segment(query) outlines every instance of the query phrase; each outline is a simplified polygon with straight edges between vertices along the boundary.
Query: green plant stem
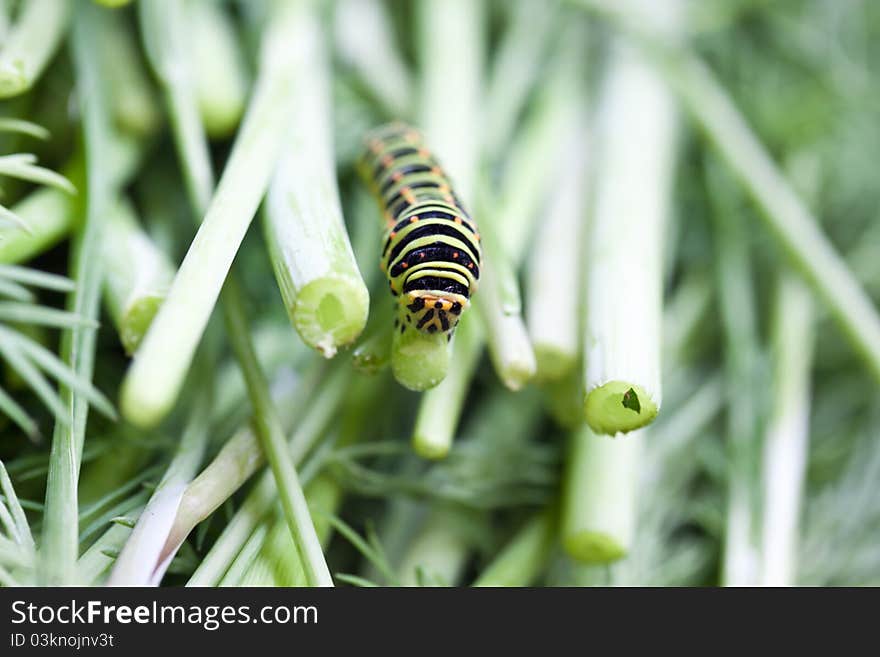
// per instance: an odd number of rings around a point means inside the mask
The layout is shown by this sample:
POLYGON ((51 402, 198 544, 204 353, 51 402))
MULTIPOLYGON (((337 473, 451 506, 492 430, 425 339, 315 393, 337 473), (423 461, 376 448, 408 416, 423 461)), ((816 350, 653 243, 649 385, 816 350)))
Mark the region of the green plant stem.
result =
POLYGON ((643 437, 642 432, 636 432, 624 438, 614 438, 596 434, 586 426, 572 434, 563 488, 561 538, 563 546, 571 557, 585 563, 608 563, 623 558, 630 550, 634 534, 637 508, 638 466, 643 437))
POLYGON ((810 404, 810 373, 814 348, 814 327, 812 299, 802 280, 786 270, 780 275, 776 292, 772 336, 774 363, 774 393, 771 413, 764 440, 763 455, 763 505, 760 583, 766 586, 789 586, 794 583, 798 537, 808 449, 810 404))
POLYGON ((352 352, 352 364, 359 371, 366 374, 375 374, 387 367, 391 359, 391 350, 393 325, 389 318, 393 316, 394 308, 392 298, 387 294, 380 294, 373 298, 367 324, 362 338, 352 352))
POLYGON ((69 233, 77 216, 77 199, 66 192, 55 188, 47 187, 36 190, 12 207, 12 211, 28 225, 27 232, 16 226, 0 227, 0 263, 11 264, 25 262, 54 246, 69 233))
POLYGON ((199 229, 173 282, 166 301, 155 318, 122 385, 121 404, 124 415, 132 422, 141 426, 152 426, 164 417, 173 405, 240 243, 267 188, 276 163, 286 139, 288 118, 292 111, 294 99, 292 76, 297 46, 292 37, 297 34, 298 10, 294 3, 277 2, 273 4, 261 47, 260 68, 253 99, 218 186, 199 229))
MULTIPOLYGON (((284 520, 276 514, 270 525, 268 534, 259 553, 239 579, 235 579, 228 574, 223 578, 236 586, 307 586, 305 571, 293 545, 284 520)), ((305 494, 316 530, 322 545, 326 546, 331 535, 332 527, 326 518, 328 514, 336 513, 343 497, 343 490, 333 478, 326 475, 319 475, 306 486, 305 494)))
MULTIPOLYGON (((189 581, 189 586, 213 586, 220 580, 228 565, 257 526, 270 510, 278 495, 271 473, 266 473, 252 490, 189 581)), ((174 528, 169 534, 166 550, 176 549, 193 527, 234 493, 245 477, 230 485, 228 473, 241 461, 251 462, 253 450, 240 450, 238 457, 227 459, 228 464, 221 469, 211 466, 193 482, 184 498, 174 528)), ((288 443, 293 462, 299 464, 311 448, 324 434, 324 430, 338 407, 345 392, 345 370, 339 367, 325 384, 320 386, 318 396, 313 402, 288 443)))
POLYGON ((390 117, 409 118, 413 112, 414 84, 411 73, 395 46, 393 31, 386 8, 379 0, 343 0, 336 5, 335 24, 336 47, 343 62, 355 71, 383 106, 390 117))
POLYGON ((140 138, 148 137, 156 132, 162 119, 160 110, 152 87, 137 48, 137 40, 122 13, 106 11, 100 15, 101 25, 100 38, 96 46, 100 49, 106 65, 106 73, 109 77, 107 82, 110 93, 110 101, 115 125, 120 131, 129 133, 140 138))
POLYGON ((212 0, 191 0, 186 4, 188 23, 191 28, 192 56, 194 61, 195 81, 199 110, 207 134, 212 138, 225 138, 233 134, 245 110, 249 84, 249 76, 238 40, 236 28, 224 6, 212 0))
POLYGON ((175 518, 180 500, 203 458, 209 436, 209 424, 212 396, 212 383, 205 382, 173 459, 167 469, 116 560, 107 584, 111 586, 131 586, 158 585, 171 560, 170 556, 164 562, 156 561, 169 530, 175 518))
POLYGON ((104 298, 127 354, 135 353, 153 318, 164 300, 174 274, 174 268, 168 258, 140 227, 131 203, 125 200, 116 203, 106 219, 103 253, 105 274, 104 281, 104 298))
POLYGON ((463 573, 469 550, 469 545, 462 535, 461 522, 457 509, 435 506, 431 510, 422 527, 410 545, 402 560, 398 570, 401 586, 415 586, 423 584, 431 586, 453 586, 457 584, 463 573))
POLYGON ((41 74, 63 39, 66 32, 74 3, 54 0, 26 0, 19 9, 17 18, 6 37, 0 50, 0 98, 6 98, 26 92, 32 87, 41 74))
POLYGON ((334 357, 338 348, 352 343, 363 330, 367 320, 369 304, 369 294, 357 266, 344 224, 333 159, 330 92, 330 70, 323 44, 321 29, 316 10, 304 11, 294 36, 299 43, 300 56, 294 64, 300 97, 293 110, 287 143, 269 188, 264 216, 265 235, 277 282, 291 321, 304 341, 326 357, 334 357))
MULTIPOLYGON (((582 50, 576 46, 578 30, 572 29, 564 34, 555 58, 551 80, 537 102, 536 111, 532 113, 510 151, 506 170, 495 204, 497 209, 493 214, 504 229, 495 231, 504 253, 508 254, 515 269, 522 262, 533 223, 539 215, 540 206, 552 182, 553 170, 545 164, 558 158, 561 146, 569 137, 566 131, 571 122, 570 118, 573 107, 571 88, 579 80, 582 50)), ((475 325, 467 328, 471 336, 462 338, 463 328, 459 328, 453 344, 455 368, 450 376, 456 376, 453 382, 442 384, 424 394, 420 403, 413 440, 417 452, 441 458, 449 451, 461 414, 464 396, 486 340, 484 328, 473 320, 463 320, 475 325)), ((477 290, 477 300, 484 291, 477 290)))
POLYGON ((447 377, 435 388, 424 395, 420 404, 413 432, 412 442, 414 451, 424 458, 441 459, 447 455, 451 447, 471 378, 476 368, 481 352, 483 340, 483 328, 473 317, 460 322, 453 345, 453 351, 455 366, 447 377))
POLYGON ((730 185, 730 180, 722 173, 717 162, 707 166, 708 187, 715 206, 712 216, 715 221, 716 281, 724 339, 725 380, 727 392, 727 480, 728 490, 725 541, 723 555, 722 580, 725 585, 738 586, 755 585, 757 576, 757 526, 755 490, 758 485, 756 468, 759 448, 758 423, 757 371, 760 355, 750 252, 746 227, 741 218, 742 207, 730 185))
POLYGON ((532 585, 545 567, 553 548, 556 535, 556 529, 554 516, 555 510, 543 511, 531 517, 502 549, 474 582, 472 586, 483 587, 524 587, 532 585))
POLYGON ((560 278, 561 272, 573 272, 575 281, 582 277, 584 225, 587 216, 588 152, 590 146, 584 119, 580 117, 575 119, 570 127, 571 140, 560 160, 556 187, 531 253, 528 274, 526 311, 527 327, 534 349, 537 367, 536 378, 542 381, 558 381, 564 379, 577 367, 580 351, 580 323, 582 296, 579 285, 563 283, 560 278))
MULTIPOLYGON (((96 319, 98 315, 101 283, 103 273, 99 253, 103 231, 103 222, 110 208, 113 196, 111 175, 105 170, 106 155, 111 137, 108 101, 102 73, 102 62, 91 43, 94 33, 97 10, 89 2, 79 1, 73 28, 73 53, 82 109, 87 171, 88 199, 85 223, 73 246, 71 277, 78 285, 68 298, 67 308, 83 318, 96 319)), ((78 477, 89 405, 85 398, 62 384, 60 394, 70 419, 68 423, 58 422, 53 435, 47 484, 39 580, 44 585, 72 584, 77 581, 76 565, 79 549, 77 499, 78 477)), ((95 356, 96 333, 95 329, 79 326, 63 332, 61 350, 63 359, 80 379, 91 380, 95 356)))
POLYGON ((482 222, 482 244, 484 259, 482 266, 479 294, 475 302, 484 324, 491 360, 502 383, 510 390, 519 390, 534 376, 536 369, 535 355, 523 321, 521 297, 515 270, 510 258, 504 253, 500 238, 490 226, 492 220, 482 222))
POLYGON ((282 508, 299 555, 305 567, 307 580, 310 586, 332 586, 333 582, 316 533, 291 455, 287 447, 282 426, 268 390, 268 386, 249 339, 238 339, 238 336, 248 336, 245 317, 237 314, 227 316, 227 322, 241 322, 241 327, 229 331, 231 342, 246 381, 254 413, 253 422, 264 453, 272 471, 279 494, 282 508))
POLYGON ((654 420, 661 406, 660 373, 662 272, 663 245, 675 158, 676 122, 673 100, 665 86, 643 60, 641 54, 619 39, 615 42, 602 93, 598 133, 599 147, 594 210, 588 242, 587 300, 585 330, 585 418, 595 432, 610 435, 643 427, 654 420), (638 124, 637 132, 629 129, 638 124))
POLYGON ((713 72, 689 49, 679 46, 651 30, 651 24, 623 6, 603 0, 579 0, 581 4, 596 9, 613 20, 650 53, 647 59, 654 64, 680 98, 684 106, 760 209, 760 216, 787 256, 828 310, 845 336, 876 378, 880 379, 880 317, 874 305, 810 212, 753 131, 713 72))

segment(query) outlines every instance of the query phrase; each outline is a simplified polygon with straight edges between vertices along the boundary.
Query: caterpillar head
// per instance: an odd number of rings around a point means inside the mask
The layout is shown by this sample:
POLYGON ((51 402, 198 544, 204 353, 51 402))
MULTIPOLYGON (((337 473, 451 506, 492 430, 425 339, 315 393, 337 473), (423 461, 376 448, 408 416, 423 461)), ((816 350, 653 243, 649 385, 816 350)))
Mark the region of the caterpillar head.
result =
POLYGON ((401 318, 403 326, 411 326, 420 331, 431 333, 441 332, 451 334, 457 324, 462 313, 469 305, 469 301, 466 296, 448 291, 431 291, 420 290, 409 292, 401 296, 401 318))

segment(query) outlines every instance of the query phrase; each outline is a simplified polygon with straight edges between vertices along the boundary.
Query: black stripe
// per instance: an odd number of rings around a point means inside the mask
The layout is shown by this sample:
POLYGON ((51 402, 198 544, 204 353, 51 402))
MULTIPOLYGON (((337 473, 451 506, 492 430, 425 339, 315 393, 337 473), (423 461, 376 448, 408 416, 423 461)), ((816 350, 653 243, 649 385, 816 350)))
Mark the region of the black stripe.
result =
MULTIPOLYGON (((454 224, 425 224, 413 229, 401 238, 395 245, 390 254, 389 261, 393 262, 401 252, 408 244, 417 239, 428 236, 437 235, 442 235, 458 239, 479 259, 479 251, 463 230, 454 224)), ((383 251, 383 258, 390 245, 390 240, 388 240, 383 251)))
POLYGON ((423 247, 417 248, 410 252, 396 264, 392 267, 389 274, 392 279, 399 276, 405 269, 419 264, 435 262, 459 264, 465 268, 469 268, 474 278, 479 278, 479 268, 478 263, 474 263, 466 252, 458 250, 459 258, 453 258, 452 254, 457 250, 455 248, 443 243, 434 243, 423 247), (475 265, 471 268, 467 267, 471 264, 475 265), (407 264, 406 268, 401 265, 407 264))
POLYGON ((418 154, 418 149, 411 147, 404 147, 388 151, 384 151, 376 156, 378 159, 378 163, 374 166, 373 173, 373 178, 377 180, 386 168, 383 162, 386 156, 390 156, 394 160, 398 159, 404 156, 418 154))
MULTIPOLYGON (((407 207, 415 207, 423 205, 431 205, 437 203, 455 207, 460 211, 460 215, 464 219, 470 219, 469 216, 461 206, 449 201, 445 195, 429 193, 421 193, 414 204, 409 206, 405 199, 399 208, 390 208, 392 215, 397 219, 403 210, 407 209, 407 207)), ((415 213, 420 215, 420 213, 415 213)))
POLYGON ((409 164, 398 168, 388 174, 390 176, 386 183, 384 183, 380 189, 380 194, 384 195, 386 192, 398 182, 393 179, 395 173, 398 173, 403 176, 420 173, 432 173, 433 167, 423 164, 409 164))
POLYGON ((434 309, 430 309, 424 314, 417 324, 417 328, 420 329, 429 321, 433 318, 434 314, 434 309))
MULTIPOLYGON (((428 188, 432 188, 436 189, 440 187, 441 183, 434 181, 422 181, 420 182, 415 182, 408 185, 404 185, 395 195, 385 202, 386 207, 389 207, 393 205, 403 197, 403 190, 408 187, 410 190, 428 188)), ((416 202, 420 201, 422 198, 415 194, 416 202)))
MULTIPOLYGON (((455 280, 449 278, 434 276, 426 276, 418 278, 414 277, 407 281, 404 287, 404 293, 416 291, 442 291, 461 295, 468 299, 470 294, 469 287, 455 280)), ((413 308, 414 303, 409 305, 410 309, 414 312, 420 309, 420 307, 413 308)), ((424 301, 420 298, 416 300, 422 302, 420 306, 424 306, 424 301)))

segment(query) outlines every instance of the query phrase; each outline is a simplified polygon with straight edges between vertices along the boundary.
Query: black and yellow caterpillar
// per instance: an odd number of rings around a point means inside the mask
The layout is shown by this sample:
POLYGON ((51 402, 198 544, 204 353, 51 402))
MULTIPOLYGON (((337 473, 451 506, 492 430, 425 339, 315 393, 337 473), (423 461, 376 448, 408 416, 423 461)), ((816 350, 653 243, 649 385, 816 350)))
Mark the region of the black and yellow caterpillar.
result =
POLYGON ((475 224, 453 190, 447 176, 425 145, 421 133, 410 126, 398 122, 375 129, 366 138, 366 152, 361 161, 362 174, 378 198, 384 217, 386 229, 382 247, 380 267, 387 277, 391 294, 399 301, 395 327, 403 333, 410 327, 429 333, 443 332, 450 336, 477 287, 481 261, 480 237, 475 224))

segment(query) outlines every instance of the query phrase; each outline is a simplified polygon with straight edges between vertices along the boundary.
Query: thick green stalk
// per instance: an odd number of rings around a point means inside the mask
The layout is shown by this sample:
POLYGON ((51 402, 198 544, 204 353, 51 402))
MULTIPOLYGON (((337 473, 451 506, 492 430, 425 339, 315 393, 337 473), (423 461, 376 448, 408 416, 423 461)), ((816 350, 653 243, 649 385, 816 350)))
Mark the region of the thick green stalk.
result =
POLYGON ((218 186, 199 229, 175 278, 165 302, 154 320, 122 385, 121 406, 126 417, 140 426, 151 426, 163 418, 173 405, 238 248, 264 194, 286 139, 288 118, 292 111, 295 98, 293 76, 298 46, 294 40, 300 19, 299 10, 293 3, 275 2, 266 27, 261 50, 259 75, 253 99, 218 186))
POLYGON ((115 124, 119 130, 141 138, 149 137, 158 129, 162 119, 160 109, 139 52, 137 39, 130 29, 126 18, 122 13, 106 11, 101 13, 102 28, 97 46, 101 50, 105 63, 111 97, 111 106, 115 124))
POLYGON ((191 29, 192 54, 194 65, 196 91, 201 118, 208 135, 213 138, 224 138, 233 134, 246 108, 249 83, 249 76, 238 40, 235 25, 223 5, 213 0, 189 0, 187 7, 188 24, 191 29))
POLYGON ((564 482, 562 507, 561 538, 563 546, 570 556, 584 563, 607 563, 623 558, 630 550, 634 534, 637 508, 638 464, 644 436, 639 432, 617 439, 602 435, 596 435, 587 425, 571 435, 564 482))
POLYGON ((333 582, 316 533, 291 455, 287 447, 281 422, 269 393, 268 385, 249 340, 245 316, 232 314, 226 316, 227 323, 239 322, 240 326, 229 331, 230 339, 245 378, 254 414, 253 419, 255 430, 274 477, 283 510, 300 557, 306 570, 307 582, 312 586, 332 586, 333 582))
POLYGON ((763 455, 763 496, 762 541, 760 583, 766 586, 788 586, 793 584, 796 571, 796 556, 808 449, 810 404, 810 373, 814 348, 813 304, 808 290, 800 279, 790 272, 782 272, 776 290, 772 337, 774 364, 774 392, 771 413, 764 440, 763 455))
POLYGON ((585 337, 585 418, 595 432, 611 435, 644 427, 655 419, 661 404, 660 373, 663 236, 665 232, 675 158, 676 122, 673 100, 663 83, 645 63, 641 54, 619 39, 615 42, 602 93, 597 139, 599 144, 594 211, 589 232, 585 337))
POLYGON ((552 551, 556 536, 556 529, 554 516, 555 510, 544 510, 530 518, 503 548, 483 571, 472 585, 479 587, 522 587, 531 586, 544 569, 552 551))
POLYGON ((75 2, 52 0, 26 0, 21 4, 16 21, 7 35, 0 52, 0 98, 6 98, 26 92, 32 87, 63 40, 75 2))
MULTIPOLYGON (((572 85, 576 86, 581 72, 582 50, 577 46, 579 30, 574 28, 564 34, 555 58, 552 76, 509 154, 507 167, 495 205, 497 209, 493 214, 504 229, 494 231, 516 268, 522 262, 532 228, 552 181, 553 171, 545 162, 557 160, 561 147, 570 137, 567 132, 572 104, 572 85)), ((466 339, 461 338, 462 328, 453 343, 456 380, 424 393, 420 405, 413 439, 418 453, 433 454, 439 459, 448 452, 461 415, 464 395, 486 340, 485 332, 479 322, 468 320, 475 325, 468 328, 472 335, 466 339)), ((476 299, 482 295, 482 290, 477 290, 476 299)))
MULTIPOLYGON (((166 543, 166 551, 175 550, 194 526, 206 517, 234 492, 259 465, 261 452, 243 446, 234 453, 226 454, 222 462, 217 459, 191 484, 180 506, 178 517, 166 543)), ((266 473, 251 491, 245 501, 187 584, 193 586, 213 586, 220 580, 228 564, 257 526, 270 510, 278 495, 271 473, 266 473)), ((292 435, 288 444, 294 463, 299 464, 311 448, 324 434, 324 430, 338 407, 346 390, 346 370, 340 368, 335 370, 331 378, 320 386, 318 396, 309 406, 308 411, 292 435)))
POLYGON ((758 485, 757 461, 759 457, 757 369, 760 356, 758 330, 748 233, 742 218, 742 208, 729 177, 724 175, 716 161, 707 168, 708 189, 715 205, 712 216, 715 221, 716 281, 724 339, 725 382, 728 401, 727 412, 727 506, 725 540, 722 569, 722 580, 725 585, 738 586, 755 585, 758 572, 756 493, 758 485))
POLYGON ((77 198, 62 190, 51 187, 45 187, 34 191, 10 209, 28 225, 27 232, 18 226, 0 227, 0 262, 7 264, 26 262, 60 242, 70 231, 77 216, 78 202, 77 198))
POLYGON ((291 321, 304 341, 326 357, 333 357, 339 347, 348 345, 358 337, 366 324, 369 305, 369 294, 357 266, 344 224, 333 159, 330 90, 330 68, 324 48, 321 29, 316 10, 305 10, 292 37, 298 41, 300 57, 294 62, 299 98, 289 119, 290 127, 287 143, 269 188, 264 215, 265 234, 276 278, 291 321))
POLYGON ((462 535, 461 518, 457 509, 434 506, 404 556, 398 569, 399 579, 402 586, 416 586, 422 584, 430 586, 453 586, 457 584, 463 573, 470 547, 462 535))
POLYGON ((861 356, 875 377, 880 379, 880 317, 874 305, 810 212, 753 131, 729 95, 710 69, 690 50, 669 41, 663 34, 652 30, 651 23, 625 6, 604 0, 578 0, 581 4, 597 9, 614 20, 649 52, 648 60, 655 65, 680 98, 685 107, 761 210, 760 216, 793 264, 825 305, 852 346, 861 356))
POLYGON ((468 388, 480 356, 483 342, 483 330, 476 318, 468 318, 460 322, 453 344, 453 354, 455 366, 447 377, 435 388, 424 395, 418 411, 412 437, 413 448, 422 458, 435 459, 444 458, 450 451, 468 388))
POLYGON ((484 217, 481 242, 484 256, 479 289, 475 304, 483 321, 491 358, 495 370, 503 384, 510 390, 519 390, 534 376, 537 366, 534 352, 527 333, 522 314, 522 305, 519 285, 513 263, 503 249, 500 236, 490 226, 494 218, 484 217))
MULTIPOLYGON (((239 579, 233 582, 228 572, 224 579, 229 580, 230 584, 241 586, 307 586, 305 571, 292 542, 284 520, 276 515, 271 524, 268 535, 259 553, 239 579)), ((343 491, 339 484, 330 476, 322 475, 317 477, 306 486, 305 493, 319 539, 325 547, 329 541, 332 527, 327 520, 327 515, 336 513, 343 497, 343 491)))
POLYGON ((107 584, 111 586, 133 586, 158 585, 173 556, 169 556, 163 561, 157 561, 157 556, 162 549, 165 539, 176 515, 180 500, 202 460, 209 437, 209 423, 212 397, 211 382, 202 382, 203 388, 172 460, 116 560, 107 584))
POLYGON ((163 302, 174 275, 174 269, 169 259, 140 227, 131 203, 125 200, 116 203, 106 219, 103 247, 104 269, 104 297, 126 353, 130 355, 135 353, 154 316, 163 302))
MULTIPOLYGON (((94 33, 98 9, 83 0, 78 3, 73 30, 73 54, 82 110, 86 160, 88 198, 85 223, 73 246, 71 277, 78 285, 68 298, 67 308, 83 318, 96 319, 99 311, 100 287, 103 275, 100 251, 104 220, 110 209, 113 195, 111 174, 105 168, 111 135, 107 91, 104 86, 101 60, 91 43, 94 33)), ((77 499, 78 478, 89 404, 85 398, 63 385, 60 392, 70 422, 58 422, 53 436, 47 485, 39 578, 44 585, 71 584, 77 581, 76 565, 79 549, 77 499)), ((61 349, 63 358, 80 379, 90 380, 94 369, 96 334, 95 329, 79 326, 63 332, 61 349)))
POLYGON ((582 276, 584 225, 587 219, 588 151, 590 147, 584 117, 574 116, 570 128, 571 140, 559 161, 557 186, 550 200, 541 230, 537 232, 529 262, 526 305, 527 326, 534 349, 537 366, 536 377, 543 381, 558 381, 567 377, 577 367, 580 350, 580 323, 582 296, 580 286, 575 284, 582 276), (573 276, 570 282, 561 281, 560 272, 572 272, 573 276))

